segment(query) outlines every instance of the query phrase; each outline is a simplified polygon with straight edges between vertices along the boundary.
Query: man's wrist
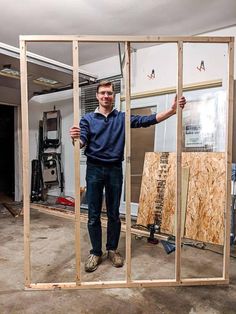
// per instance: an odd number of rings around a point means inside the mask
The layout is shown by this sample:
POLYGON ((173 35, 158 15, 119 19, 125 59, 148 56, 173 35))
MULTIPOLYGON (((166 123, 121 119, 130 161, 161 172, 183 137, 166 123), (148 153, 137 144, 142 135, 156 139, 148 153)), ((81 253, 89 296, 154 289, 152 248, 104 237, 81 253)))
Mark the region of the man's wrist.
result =
MULTIPOLYGON (((80 144, 80 148, 81 148, 85 145, 84 144, 81 139, 77 138, 77 140, 78 140, 80 144)), ((75 138, 71 138, 73 146, 74 144, 75 146, 75 141, 76 139, 75 138)))
POLYGON ((171 107, 167 112, 168 115, 171 116, 175 114, 176 114, 176 109, 175 109, 171 107))

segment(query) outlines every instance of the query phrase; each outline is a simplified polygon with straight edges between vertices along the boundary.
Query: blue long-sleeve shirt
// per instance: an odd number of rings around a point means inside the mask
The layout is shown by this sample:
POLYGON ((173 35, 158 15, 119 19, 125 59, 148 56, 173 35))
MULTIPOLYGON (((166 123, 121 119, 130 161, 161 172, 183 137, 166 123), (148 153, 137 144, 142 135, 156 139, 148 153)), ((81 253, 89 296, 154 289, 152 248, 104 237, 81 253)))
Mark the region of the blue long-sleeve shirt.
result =
MULTIPOLYGON (((115 109, 106 117, 98 112, 94 112, 86 114, 80 121, 80 127, 81 129, 80 138, 83 144, 86 145, 85 152, 88 161, 96 163, 102 163, 106 164, 121 163, 124 158, 125 132, 125 113, 118 111, 115 109)), ((148 116, 131 115, 131 128, 147 127, 152 125, 157 124, 156 113, 148 116)))

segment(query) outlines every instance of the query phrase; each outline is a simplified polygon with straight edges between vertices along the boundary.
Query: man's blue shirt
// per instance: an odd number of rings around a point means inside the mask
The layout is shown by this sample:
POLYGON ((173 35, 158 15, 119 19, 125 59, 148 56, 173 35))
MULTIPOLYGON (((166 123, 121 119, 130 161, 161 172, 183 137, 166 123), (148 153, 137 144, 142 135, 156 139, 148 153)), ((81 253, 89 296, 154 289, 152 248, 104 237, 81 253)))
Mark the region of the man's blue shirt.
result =
MULTIPOLYGON (((97 111, 89 113, 83 116, 80 122, 80 126, 81 130, 80 138, 83 144, 86 146, 85 151, 85 155, 87 156, 87 160, 93 162, 109 164, 117 163, 121 163, 124 158, 125 132, 125 113, 118 111, 115 109, 106 117, 97 111)), ((147 127, 152 125, 157 124, 156 113, 148 116, 131 115, 131 128, 147 127)))

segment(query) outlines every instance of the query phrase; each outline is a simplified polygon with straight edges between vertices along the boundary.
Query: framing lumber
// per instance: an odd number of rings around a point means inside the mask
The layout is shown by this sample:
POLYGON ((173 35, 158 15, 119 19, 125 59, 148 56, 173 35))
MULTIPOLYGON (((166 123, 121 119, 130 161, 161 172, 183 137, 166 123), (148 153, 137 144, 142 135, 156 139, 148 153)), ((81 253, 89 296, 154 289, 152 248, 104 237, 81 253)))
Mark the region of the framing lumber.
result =
POLYGON ((3 206, 9 211, 12 216, 16 218, 17 217, 19 216, 19 213, 14 210, 11 205, 12 204, 2 203, 3 206))
MULTIPOLYGON (((21 90, 22 122, 23 174, 24 220, 24 247, 25 257, 24 261, 25 279, 25 289, 40 289, 44 290, 53 289, 90 289, 94 288, 137 287, 176 286, 191 285, 229 284, 229 243, 230 221, 230 180, 232 153, 232 118, 233 96, 233 55, 234 37, 173 37, 151 36, 88 36, 52 35, 46 36, 42 35, 34 36, 20 36, 20 56, 21 90), (31 283, 30 237, 30 213, 29 209, 30 205, 29 194, 29 140, 28 107, 27 69, 26 50, 26 42, 73 42, 73 63, 74 73, 73 77, 74 85, 73 97, 74 103, 74 122, 77 124, 79 117, 78 88, 77 84, 78 80, 78 46, 79 42, 88 42, 97 43, 101 42, 108 43, 121 42, 125 43, 125 57, 126 62, 125 81, 126 115, 125 125, 126 127, 126 133, 125 137, 126 141, 126 281, 86 282, 81 282, 79 273, 80 267, 80 253, 78 247, 80 246, 79 225, 80 220, 79 203, 79 197, 80 193, 76 193, 77 197, 76 222, 76 254, 76 282, 70 283, 49 283, 45 284, 41 283, 35 284, 31 283), (227 185, 227 194, 225 214, 225 240, 223 274, 223 278, 197 278, 182 279, 181 276, 181 144, 182 138, 181 131, 182 121, 181 109, 177 108, 177 175, 176 179, 177 183, 176 199, 177 209, 176 244, 176 258, 175 265, 176 277, 172 280, 132 280, 131 275, 131 230, 130 199, 130 86, 130 42, 145 43, 145 42, 162 43, 176 43, 178 47, 178 79, 177 90, 178 98, 182 94, 183 86, 183 43, 227 43, 229 48, 228 61, 228 101, 227 124, 227 150, 226 155, 227 165, 227 173, 226 177, 227 185)), ((75 184, 79 186, 79 175, 78 171, 79 155, 79 147, 78 142, 75 146, 75 152, 74 156, 75 160, 75 184)))
MULTIPOLYGON (((40 204, 31 203, 30 206, 31 209, 35 209, 43 213, 61 218, 66 219, 73 221, 75 221, 75 214, 71 211, 66 210, 59 208, 51 206, 48 206, 40 204)), ((131 227, 131 234, 138 236, 144 237, 148 237, 150 236, 150 232, 143 230, 141 230, 137 228, 131 227)), ((167 241, 169 240, 169 235, 161 234, 156 233, 155 235, 154 233, 154 238, 167 241)), ((87 213, 80 213, 80 222, 87 223, 88 217, 87 213)), ((107 227, 107 217, 101 217, 101 221, 102 227, 107 227)), ((125 221, 121 221, 121 231, 125 233, 127 229, 125 221)))
POLYGON ((234 37, 221 37, 217 36, 213 37, 199 36, 200 37, 184 36, 175 37, 169 36, 164 37, 162 36, 151 36, 147 35, 141 36, 111 36, 107 35, 103 36, 85 35, 21 35, 20 40, 27 42, 70 42, 76 40, 80 42, 85 42, 96 43, 100 42, 107 43, 128 42, 133 43, 131 42, 142 43, 148 42, 165 43, 177 43, 180 41, 187 43, 229 43, 234 37))
MULTIPOLYGON (((76 281, 78 285, 81 280, 80 268, 81 268, 80 242, 80 141, 75 139, 74 144, 74 157, 75 179, 75 242, 76 264, 76 281)), ((73 103, 74 123, 75 127, 79 125, 80 108, 79 103, 79 48, 78 41, 74 40, 72 45, 73 65, 73 103)))
POLYGON ((82 282, 80 286, 76 285, 74 282, 56 283, 41 283, 31 284, 29 288, 26 288, 26 290, 46 290, 69 289, 82 289, 80 290, 89 289, 105 289, 110 288, 108 289, 115 288, 144 288, 159 287, 182 286, 194 286, 201 285, 199 286, 212 285, 228 285, 229 281, 222 278, 204 278, 200 279, 196 278, 194 279, 184 279, 178 284, 174 279, 164 280, 133 280, 128 283, 125 281, 108 281, 104 282, 100 281, 96 282, 82 282))
POLYGON ((70 220, 75 221, 75 216, 74 212, 63 210, 62 209, 50 206, 48 206, 40 204, 31 203, 30 208, 31 209, 35 209, 39 211, 40 212, 48 214, 54 216, 70 220))
POLYGON ((125 41, 125 96, 126 100, 125 113, 125 144, 126 142, 125 151, 126 162, 125 169, 125 177, 126 191, 125 195, 126 207, 126 280, 128 284, 131 280, 131 152, 130 145, 131 147, 130 124, 130 94, 131 96, 130 87, 130 43, 125 41))
MULTIPOLYGON (((167 88, 163 88, 155 90, 148 91, 144 92, 134 93, 131 94, 131 100, 137 99, 141 99, 151 97, 169 94, 174 93, 176 93, 176 87, 169 87, 167 88)), ((198 83, 191 84, 187 84, 183 86, 183 92, 191 91, 201 89, 213 88, 222 86, 222 80, 214 80, 210 81, 205 81, 198 83)), ((125 96, 123 95, 121 95, 120 100, 123 101, 125 100, 125 96)))
POLYGON ((177 154, 176 171, 176 222, 175 226, 176 230, 176 256, 175 269, 176 281, 179 283, 181 279, 181 222, 182 222, 181 218, 181 214, 182 184, 182 110, 179 106, 179 99, 182 95, 183 87, 183 42, 179 40, 178 45, 178 67, 177 76, 178 74, 177 81, 177 119, 176 132, 177 132, 176 149, 177 154))
POLYGON ((227 134, 226 162, 226 193, 225 216, 225 231, 224 229, 225 235, 224 249, 223 272, 223 277, 225 280, 229 280, 229 274, 230 252, 230 220, 231 198, 231 184, 232 162, 232 147, 233 125, 233 101, 234 79, 234 75, 233 71, 234 67, 234 44, 232 40, 228 46, 228 80, 227 93, 228 97, 227 118, 228 116, 226 129, 227 134))
POLYGON ((30 193, 29 180, 29 132, 28 109, 28 99, 27 70, 26 47, 26 43, 20 39, 20 58, 21 92, 21 97, 22 129, 22 152, 23 174, 23 194, 24 226, 24 252, 25 256, 24 261, 24 274, 25 286, 28 287, 31 281, 31 267, 30 244, 30 210, 29 206, 30 202, 29 197, 30 193))

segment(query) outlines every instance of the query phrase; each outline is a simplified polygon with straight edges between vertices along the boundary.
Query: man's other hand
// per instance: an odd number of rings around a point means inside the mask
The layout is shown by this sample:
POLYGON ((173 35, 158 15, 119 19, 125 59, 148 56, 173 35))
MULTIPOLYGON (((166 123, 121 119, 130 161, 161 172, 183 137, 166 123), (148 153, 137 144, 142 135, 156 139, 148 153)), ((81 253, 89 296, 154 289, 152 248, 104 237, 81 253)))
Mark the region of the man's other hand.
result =
POLYGON ((71 136, 72 140, 77 139, 80 137, 80 127, 74 126, 73 125, 70 129, 69 134, 70 132, 70 138, 71 136))
MULTIPOLYGON (((186 102, 186 100, 184 96, 183 96, 179 98, 179 104, 180 108, 184 109, 186 102)), ((173 103, 171 107, 171 109, 175 112, 176 112, 177 106, 177 97, 176 95, 173 103)))

